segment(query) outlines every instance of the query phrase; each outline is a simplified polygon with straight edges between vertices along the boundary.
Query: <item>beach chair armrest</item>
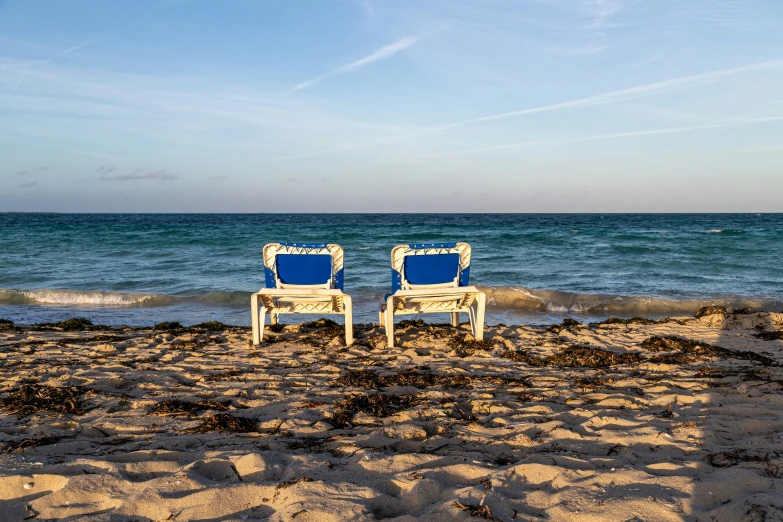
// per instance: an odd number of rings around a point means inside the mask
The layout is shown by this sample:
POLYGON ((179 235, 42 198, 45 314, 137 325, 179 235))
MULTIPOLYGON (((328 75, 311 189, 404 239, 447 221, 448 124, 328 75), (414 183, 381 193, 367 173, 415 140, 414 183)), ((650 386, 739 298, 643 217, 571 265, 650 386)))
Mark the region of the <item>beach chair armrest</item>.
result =
POLYGON ((462 294, 477 293, 480 291, 474 286, 468 286, 464 287, 445 287, 425 289, 398 290, 390 297, 409 297, 424 296, 444 294, 462 294))

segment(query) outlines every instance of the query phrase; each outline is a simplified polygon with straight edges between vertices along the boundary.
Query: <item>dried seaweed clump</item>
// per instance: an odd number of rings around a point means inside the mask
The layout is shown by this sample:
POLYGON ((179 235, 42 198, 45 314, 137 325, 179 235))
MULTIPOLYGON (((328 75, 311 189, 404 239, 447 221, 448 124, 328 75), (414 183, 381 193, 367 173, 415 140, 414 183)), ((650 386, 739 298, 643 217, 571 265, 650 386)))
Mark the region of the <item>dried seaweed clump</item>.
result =
POLYGON ((548 332, 555 333, 559 333, 565 329, 567 330, 574 327, 581 325, 582 323, 574 319, 570 318, 565 318, 562 323, 549 326, 546 330, 548 332))
POLYGON ((327 345, 336 337, 345 335, 344 328, 334 321, 326 318, 321 318, 314 321, 302 323, 300 327, 301 331, 309 334, 302 338, 301 342, 318 347, 323 347, 327 345))
POLYGON ((44 323, 38 326, 46 328, 58 328, 67 331, 72 331, 85 330, 95 326, 90 320, 86 318, 75 317, 60 322, 52 323, 44 323))
POLYGON ((232 369, 228 369, 222 372, 218 373, 209 374, 204 377, 204 380, 212 382, 222 381, 227 380, 231 380, 232 378, 243 374, 242 370, 238 368, 234 368, 232 369))
POLYGON ((229 328, 231 326, 218 321, 206 321, 208 322, 203 322, 192 326, 193 329, 201 330, 214 331, 219 331, 224 330, 229 328))
POLYGON ((347 371, 332 383, 332 387, 343 386, 355 387, 367 389, 376 389, 393 386, 411 386, 421 389, 435 386, 454 387, 465 387, 471 384, 471 379, 463 375, 441 375, 433 374, 428 368, 413 368, 386 375, 382 375, 368 370, 347 371))
POLYGON ((11 331, 18 330, 18 329, 13 321, 6 319, 0 319, 0 331, 11 331))
POLYGON ((630 319, 627 319, 611 317, 603 321, 590 324, 593 325, 609 325, 620 324, 624 325, 633 324, 638 324, 647 325, 656 324, 656 321, 636 316, 630 319))
POLYGON ((209 400, 194 402, 190 402, 174 399, 167 399, 156 404, 150 409, 149 413, 164 416, 193 415, 200 410, 207 410, 211 409, 221 411, 227 410, 231 404, 231 400, 221 402, 209 400))
POLYGON ((705 316, 714 315, 718 314, 723 315, 727 313, 727 309, 725 307, 717 306, 706 306, 700 308, 694 315, 695 318, 700 318, 705 316))
POLYGON ((399 395, 374 394, 370 395, 354 395, 344 400, 339 402, 335 405, 332 418, 330 421, 335 427, 342 428, 347 428, 352 426, 352 422, 355 416, 361 412, 377 417, 388 417, 399 411, 409 408, 417 404, 420 401, 416 395, 399 395))
POLYGON ((85 414, 81 397, 85 392, 84 388, 76 386, 57 387, 42 385, 24 385, 18 391, 7 398, 0 400, 0 405, 10 413, 20 415, 28 415, 44 411, 80 415, 85 414))
POLYGON ((572 345, 565 348, 552 355, 540 358, 521 352, 504 352, 502 356, 519 362, 538 367, 550 366, 561 367, 576 367, 605 368, 615 365, 634 364, 644 360, 638 353, 619 353, 587 346, 572 345))
POLYGON ((767 341, 776 340, 783 340, 783 331, 762 331, 755 334, 754 333, 754 337, 764 340, 769 340, 767 341))
POLYGON ((781 458, 781 452, 765 452, 742 449, 737 449, 730 451, 722 451, 715 453, 711 453, 705 456, 704 460, 714 467, 728 467, 737 465, 741 463, 758 463, 766 465, 764 472, 765 475, 775 478, 783 478, 783 471, 778 464, 772 462, 772 458, 777 460, 781 458))
POLYGON ((153 330, 162 331, 176 331, 184 329, 182 325, 179 321, 164 321, 166 322, 156 323, 153 330))
POLYGON ((711 357, 731 358, 756 362, 766 365, 776 365, 775 360, 751 351, 731 350, 701 342, 682 338, 675 336, 653 336, 642 342, 641 347, 652 352, 668 352, 653 357, 649 360, 654 363, 673 364, 685 364, 711 357))
POLYGON ((457 356, 465 358, 463 357, 473 356, 478 351, 488 351, 494 348, 495 344, 487 341, 471 339, 458 335, 454 335, 448 342, 448 346, 454 350, 457 356))
POLYGON ((422 327, 427 326, 423 319, 414 319, 412 320, 402 320, 397 324, 398 328, 418 327, 422 327))
POLYGON ((313 480, 305 476, 296 478, 295 475, 292 479, 280 483, 275 486, 275 490, 285 489, 297 484, 304 482, 310 482, 313 480))
POLYGON ((187 431, 194 433, 204 433, 216 431, 224 431, 242 433, 247 433, 255 430, 257 423, 256 419, 250 418, 237 417, 233 415, 224 413, 208 415, 203 420, 202 424, 187 431))
POLYGON ((453 505, 464 511, 469 511, 472 517, 478 518, 495 522, 503 522, 502 519, 493 515, 489 506, 485 505, 480 506, 471 504, 463 504, 456 500, 453 505))
POLYGON ((9 443, 5 448, 6 453, 11 453, 29 448, 55 444, 63 438, 52 435, 44 435, 39 437, 24 439, 20 441, 9 443))

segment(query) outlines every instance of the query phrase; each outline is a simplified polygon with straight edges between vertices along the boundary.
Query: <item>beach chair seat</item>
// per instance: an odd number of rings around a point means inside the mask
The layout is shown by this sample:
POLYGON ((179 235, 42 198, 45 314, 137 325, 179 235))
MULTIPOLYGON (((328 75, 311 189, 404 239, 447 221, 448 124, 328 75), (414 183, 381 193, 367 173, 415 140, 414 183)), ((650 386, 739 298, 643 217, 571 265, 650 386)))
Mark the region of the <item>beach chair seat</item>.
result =
POLYGON ((351 297, 343 293, 343 249, 338 245, 330 244, 276 243, 264 245, 263 252, 265 279, 266 287, 251 295, 252 333, 254 346, 262 343, 266 315, 269 314, 271 324, 278 324, 280 314, 341 314, 345 316, 345 335, 346 345, 353 344, 352 315, 352 304, 351 297))
POLYGON ((451 324, 455 327, 459 327, 459 315, 464 312, 469 316, 472 334, 478 340, 483 340, 486 295, 474 286, 468 286, 469 279, 471 248, 466 242, 444 243, 399 245, 393 248, 391 253, 392 275, 392 293, 386 295, 379 308, 379 324, 385 328, 388 348, 394 346, 394 316, 407 314, 446 313, 451 314, 451 324))

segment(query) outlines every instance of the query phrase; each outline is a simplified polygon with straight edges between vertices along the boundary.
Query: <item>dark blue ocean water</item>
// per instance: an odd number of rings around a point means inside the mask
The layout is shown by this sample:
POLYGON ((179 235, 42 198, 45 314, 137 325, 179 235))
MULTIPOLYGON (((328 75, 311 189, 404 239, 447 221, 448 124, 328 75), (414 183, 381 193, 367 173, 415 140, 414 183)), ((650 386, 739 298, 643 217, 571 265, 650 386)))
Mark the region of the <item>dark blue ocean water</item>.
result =
POLYGON ((378 301, 390 287, 389 252, 396 243, 466 241, 474 247, 470 282, 485 288, 490 296, 489 322, 550 322, 566 316, 589 318, 638 315, 657 316, 691 314, 701 305, 714 303, 779 310, 783 308, 783 214, 588 215, 484 214, 294 214, 160 215, 138 214, 0 214, 0 316, 19 322, 52 321, 77 315, 108 324, 148 324, 169 319, 190 323, 212 320, 249 325, 249 294, 263 286, 261 250, 265 243, 279 241, 339 243, 345 248, 346 291, 354 296, 357 322, 375 321, 378 301))

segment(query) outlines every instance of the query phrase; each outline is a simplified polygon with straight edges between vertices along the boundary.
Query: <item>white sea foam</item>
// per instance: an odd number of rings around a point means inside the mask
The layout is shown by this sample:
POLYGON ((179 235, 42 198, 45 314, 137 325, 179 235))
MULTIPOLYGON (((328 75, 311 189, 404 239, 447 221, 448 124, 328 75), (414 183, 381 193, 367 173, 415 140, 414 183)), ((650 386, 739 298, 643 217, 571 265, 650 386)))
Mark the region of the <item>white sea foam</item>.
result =
POLYGON ((0 304, 27 304, 73 306, 127 307, 132 306, 153 306, 166 304, 171 301, 173 297, 152 294, 113 292, 85 291, 48 289, 38 290, 5 290, 0 290, 0 304))
POLYGON ((535 312, 565 314, 569 313, 588 315, 613 315, 620 316, 643 315, 657 316, 668 315, 690 315, 703 306, 723 306, 731 308, 778 309, 781 304, 773 299, 726 298, 702 299, 671 299, 648 296, 633 296, 610 294, 585 294, 551 290, 530 289, 522 287, 483 287, 488 297, 488 304, 497 309, 522 312, 535 312))
MULTIPOLYGON (((781 303, 772 299, 725 298, 705 299, 668 299, 658 297, 576 293, 554 290, 531 289, 523 287, 482 287, 487 294, 488 305, 494 310, 521 313, 565 314, 630 316, 635 315, 690 315, 701 307, 714 305, 730 307, 775 310, 780 309, 781 303)), ((240 291, 224 291, 182 296, 127 292, 113 292, 48 289, 29 290, 11 289, 0 289, 0 305, 41 305, 45 306, 127 308, 132 307, 154 307, 188 303, 241 309, 248 306, 250 292, 240 291)), ((382 292, 354 292, 355 297, 363 302, 374 302, 381 297, 382 292)))

